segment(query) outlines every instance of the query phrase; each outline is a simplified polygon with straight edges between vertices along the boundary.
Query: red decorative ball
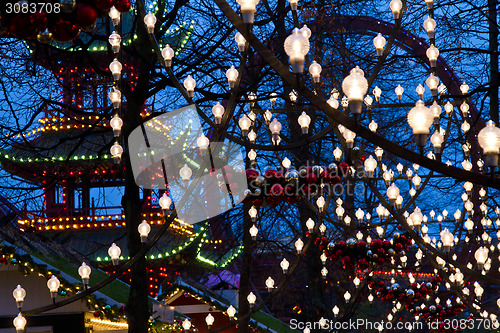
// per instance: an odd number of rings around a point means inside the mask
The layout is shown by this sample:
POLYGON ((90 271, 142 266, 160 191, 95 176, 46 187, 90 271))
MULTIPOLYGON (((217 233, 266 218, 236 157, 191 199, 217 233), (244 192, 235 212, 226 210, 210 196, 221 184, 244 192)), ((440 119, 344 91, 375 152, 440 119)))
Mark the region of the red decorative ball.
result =
POLYGON ((284 192, 284 191, 283 187, 279 184, 274 184, 271 188, 270 192, 271 196, 276 197, 278 197, 283 196, 284 192))
POLYGON ((58 18, 55 24, 49 29, 52 33, 54 39, 60 42, 67 42, 72 40, 77 37, 80 31, 80 26, 72 23, 61 18, 58 18))
POLYGON ((345 162, 341 162, 339 165, 339 167, 343 176, 347 175, 349 169, 349 165, 345 162))
POLYGON ((277 171, 273 169, 269 169, 265 172, 264 176, 267 178, 271 178, 275 177, 275 176, 277 172, 277 171))
POLYGON ((379 239, 376 239, 371 242, 370 246, 375 249, 380 248, 383 246, 383 241, 379 239))
POLYGON ((9 28, 11 33, 16 37, 20 39, 26 39, 35 38, 37 31, 35 27, 31 24, 29 15, 24 15, 18 14, 11 18, 9 28))
POLYGON ((312 173, 309 173, 306 177, 306 182, 310 184, 318 183, 317 182, 318 178, 316 174, 312 173))
POLYGON ((99 14, 97 8, 92 5, 83 3, 79 3, 77 6, 76 13, 75 22, 82 27, 87 27, 91 26, 95 23, 97 19, 99 14))
POLYGON ((114 5, 116 1, 114 0, 94 0, 94 3, 97 8, 102 11, 109 11, 110 8, 114 5))
POLYGON ((30 15, 30 22, 32 26, 33 26, 39 31, 43 31, 46 29, 47 25, 47 14, 44 12, 36 12, 30 15))
POLYGON ((246 169, 246 176, 249 181, 253 180, 259 176, 259 172, 257 170, 253 169, 249 168, 251 169, 246 169))
POLYGON ((129 0, 116 0, 115 3, 115 7, 119 12, 124 13, 129 11, 131 7, 131 1, 129 0))
POLYGON ((358 265, 359 269, 363 270, 368 268, 369 266, 369 264, 366 259, 363 258, 358 261, 358 265))

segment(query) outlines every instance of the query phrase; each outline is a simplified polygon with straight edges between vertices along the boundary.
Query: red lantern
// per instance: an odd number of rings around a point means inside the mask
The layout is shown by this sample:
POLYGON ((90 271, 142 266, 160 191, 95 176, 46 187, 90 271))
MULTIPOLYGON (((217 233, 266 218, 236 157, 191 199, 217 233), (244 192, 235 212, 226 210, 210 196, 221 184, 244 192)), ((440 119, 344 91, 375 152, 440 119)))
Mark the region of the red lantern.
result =
POLYGON ((80 26, 72 23, 61 18, 58 18, 55 24, 49 29, 52 33, 54 39, 60 42, 67 42, 72 40, 77 37, 80 31, 80 26))
POLYGON ((82 27, 88 27, 93 25, 96 21, 98 17, 98 12, 96 8, 92 5, 83 3, 79 3, 77 6, 75 22, 82 27))
POLYGON ((35 37, 37 31, 35 27, 31 24, 29 15, 16 15, 11 18, 9 28, 11 33, 16 37, 20 39, 29 39, 35 37))
POLYGON ((129 0, 116 0, 115 5, 115 7, 119 12, 124 13, 129 11, 131 7, 131 1, 129 0))

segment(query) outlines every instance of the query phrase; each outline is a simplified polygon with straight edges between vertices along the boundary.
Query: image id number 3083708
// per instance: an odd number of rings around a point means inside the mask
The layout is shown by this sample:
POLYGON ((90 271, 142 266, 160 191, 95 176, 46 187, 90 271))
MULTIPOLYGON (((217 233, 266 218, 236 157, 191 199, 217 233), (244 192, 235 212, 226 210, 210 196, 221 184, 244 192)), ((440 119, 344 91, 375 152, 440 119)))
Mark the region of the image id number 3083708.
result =
POLYGON ((453 329, 460 329, 462 330, 467 329, 471 329, 475 330, 484 329, 488 330, 500 328, 500 324, 498 320, 494 320, 487 318, 478 318, 476 319, 445 319, 440 323, 438 322, 433 322, 429 323, 430 329, 442 328, 446 330, 453 329), (443 327, 439 327, 441 323, 442 326, 443 327))
POLYGON ((55 13, 60 13, 61 9, 61 4, 58 2, 54 3, 46 2, 33 2, 27 3, 29 2, 18 1, 20 2, 6 2, 1 10, 3 12, 7 14, 26 14, 30 13, 30 14, 38 12, 44 12, 48 14, 55 13))

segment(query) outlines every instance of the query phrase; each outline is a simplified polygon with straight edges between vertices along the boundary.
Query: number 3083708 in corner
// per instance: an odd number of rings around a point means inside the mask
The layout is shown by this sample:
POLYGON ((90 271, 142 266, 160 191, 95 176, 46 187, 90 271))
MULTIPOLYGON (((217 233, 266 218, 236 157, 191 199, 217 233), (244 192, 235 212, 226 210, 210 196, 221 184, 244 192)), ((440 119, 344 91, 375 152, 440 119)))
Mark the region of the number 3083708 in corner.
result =
POLYGON ((61 4, 58 2, 51 3, 49 2, 35 2, 37 1, 30 2, 23 0, 16 2, 5 2, 0 10, 0 13, 11 14, 32 14, 38 12, 44 12, 48 14, 61 12, 61 4))

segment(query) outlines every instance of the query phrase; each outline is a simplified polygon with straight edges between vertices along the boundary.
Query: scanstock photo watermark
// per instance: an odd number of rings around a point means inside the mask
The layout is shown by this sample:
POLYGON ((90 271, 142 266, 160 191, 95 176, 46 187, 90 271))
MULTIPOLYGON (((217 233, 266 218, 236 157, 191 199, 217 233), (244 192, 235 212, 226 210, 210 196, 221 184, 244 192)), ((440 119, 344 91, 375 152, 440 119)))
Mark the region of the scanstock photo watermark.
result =
POLYGON ((414 332, 434 330, 481 330, 487 330, 498 329, 500 326, 499 320, 481 319, 483 318, 473 319, 445 319, 442 321, 432 321, 428 322, 416 321, 377 321, 360 318, 356 319, 350 319, 343 321, 338 321, 321 318, 318 322, 306 322, 295 319, 291 319, 289 323, 291 329, 298 330, 305 332, 347 332, 370 331, 376 332, 407 331, 414 332))

